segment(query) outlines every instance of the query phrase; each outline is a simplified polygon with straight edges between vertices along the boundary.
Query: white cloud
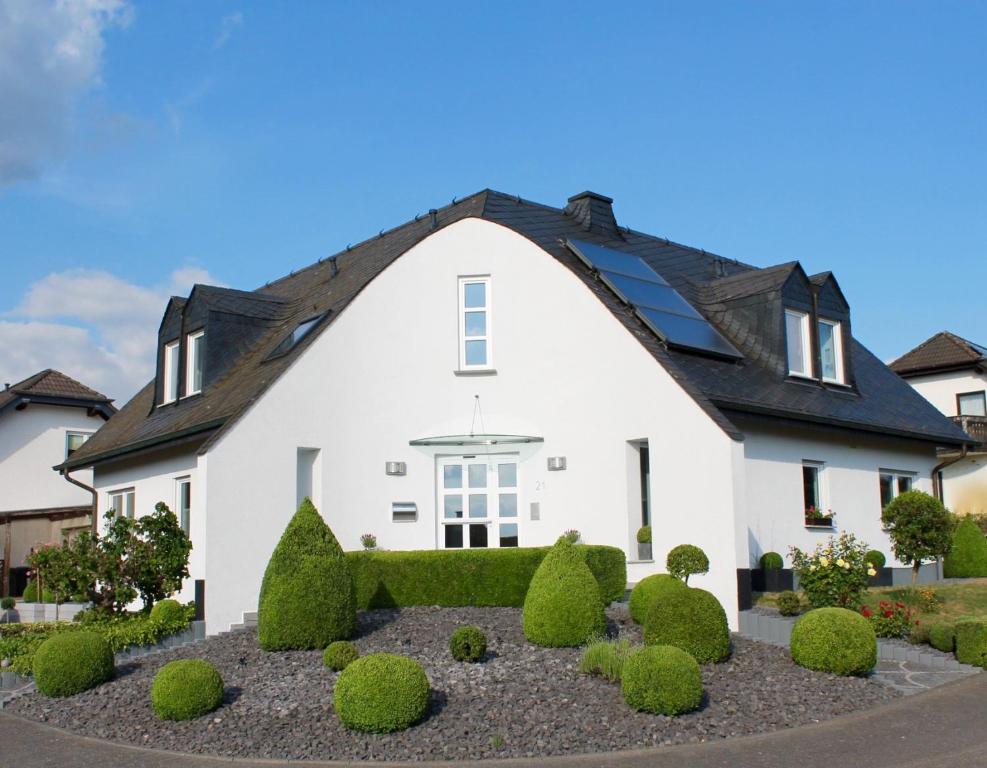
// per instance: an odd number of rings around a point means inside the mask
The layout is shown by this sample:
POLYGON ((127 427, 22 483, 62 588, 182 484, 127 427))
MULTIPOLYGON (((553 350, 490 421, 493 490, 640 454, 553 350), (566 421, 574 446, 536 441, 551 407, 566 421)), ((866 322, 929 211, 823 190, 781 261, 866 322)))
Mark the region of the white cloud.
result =
POLYGON ((220 31, 213 45, 213 49, 217 50, 223 47, 230 39, 235 29, 243 24, 243 16, 240 10, 222 17, 220 31))
POLYGON ((0 114, 0 187, 20 181, 37 178, 48 164, 62 154, 71 135, 74 108, 81 97, 100 84, 104 46, 103 33, 112 26, 126 26, 133 18, 132 8, 123 0, 0 0, 0 114))
POLYGON ((82 269, 50 274, 34 283, 14 310, 2 313, 0 321, 0 382, 15 382, 45 368, 55 368, 112 397, 121 405, 153 376, 158 326, 169 295, 187 295, 194 283, 220 284, 203 269, 187 266, 173 271, 161 285, 148 287, 131 283, 105 271, 82 269))

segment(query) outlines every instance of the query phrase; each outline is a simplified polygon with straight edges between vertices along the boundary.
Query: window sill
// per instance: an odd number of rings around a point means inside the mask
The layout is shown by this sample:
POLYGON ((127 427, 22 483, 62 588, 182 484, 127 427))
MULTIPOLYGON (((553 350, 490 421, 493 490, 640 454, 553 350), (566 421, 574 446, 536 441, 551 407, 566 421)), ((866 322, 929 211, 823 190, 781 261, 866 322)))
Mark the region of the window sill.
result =
POLYGON ((491 376, 497 374, 497 370, 493 368, 478 368, 474 369, 457 369, 453 371, 455 376, 491 376))
POLYGON ((817 524, 805 523, 804 526, 806 529, 823 531, 824 530, 832 531, 835 530, 835 526, 831 524, 817 524))

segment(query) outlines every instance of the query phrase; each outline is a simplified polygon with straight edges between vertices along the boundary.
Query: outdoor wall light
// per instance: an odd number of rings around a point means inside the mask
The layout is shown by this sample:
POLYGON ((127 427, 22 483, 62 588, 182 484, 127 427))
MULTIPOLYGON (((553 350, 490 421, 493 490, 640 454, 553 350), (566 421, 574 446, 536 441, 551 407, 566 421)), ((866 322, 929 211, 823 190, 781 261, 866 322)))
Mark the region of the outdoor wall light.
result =
POLYGON ((399 461, 387 461, 385 467, 386 474, 392 476, 402 476, 406 475, 406 463, 399 461))
POLYGON ((558 471, 565 470, 567 465, 565 456, 561 456, 559 457, 549 457, 547 460, 547 466, 549 471, 558 471))

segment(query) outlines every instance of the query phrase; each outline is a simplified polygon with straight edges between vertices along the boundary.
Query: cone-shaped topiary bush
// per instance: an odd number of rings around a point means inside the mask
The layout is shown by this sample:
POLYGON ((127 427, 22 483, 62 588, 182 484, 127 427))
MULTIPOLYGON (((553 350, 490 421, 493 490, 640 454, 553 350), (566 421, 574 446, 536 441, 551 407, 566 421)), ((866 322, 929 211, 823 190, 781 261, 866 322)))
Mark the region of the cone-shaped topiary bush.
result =
POLYGON ((101 634, 89 631, 75 631, 53 635, 42 643, 34 655, 32 671, 38 690, 50 697, 61 697, 73 695, 94 687, 110 679, 114 670, 114 659, 110 644, 101 634))
POLYGON ((324 648, 332 641, 350 638, 356 627, 356 596, 352 574, 339 543, 310 500, 306 498, 288 525, 269 561, 261 587, 258 611, 258 637, 262 649, 274 650, 324 648))
POLYGON ((184 659, 167 663, 157 673, 152 684, 150 695, 152 707, 157 715, 162 719, 179 721, 194 719, 213 711, 221 705, 224 694, 224 686, 221 676, 213 665, 203 659, 184 659))
POLYGON ((625 701, 633 708, 640 711, 672 716, 695 710, 700 706, 703 692, 702 676, 699 664, 690 654, 674 646, 651 646, 634 653, 624 664, 621 676, 621 688, 625 701))
POLYGON ((944 576, 949 577, 982 577, 987 576, 987 541, 978 525, 971 518, 962 518, 957 526, 953 534, 951 550, 944 560, 944 576))
POLYGON ((386 733, 405 729, 421 720, 426 715, 430 694, 430 685, 422 665, 411 658, 387 653, 373 653, 353 661, 341 673, 334 687, 334 707, 341 721, 351 729, 368 732, 386 733))
POLYGON ((793 627, 790 644, 792 658, 798 664, 809 669, 828 672, 843 676, 864 675, 873 668, 877 660, 877 644, 875 632, 870 622, 859 613, 838 607, 825 607, 810 611, 799 619, 793 627))
POLYGON ((652 605, 664 595, 668 590, 683 590, 687 588, 683 581, 668 574, 657 574, 644 578, 633 587, 629 600, 628 609, 633 620, 639 624, 643 624, 652 605))
POLYGON ((702 664, 722 661, 730 656, 730 636, 726 614, 718 600, 709 592, 695 587, 668 592, 650 608, 644 624, 644 641, 646 645, 671 645, 686 651, 702 664))
POLYGON ((604 634, 606 622, 599 586, 585 562, 581 551, 566 539, 560 539, 545 557, 533 575, 526 595, 522 613, 524 634, 531 643, 549 647, 569 647, 583 645, 591 636, 604 634))

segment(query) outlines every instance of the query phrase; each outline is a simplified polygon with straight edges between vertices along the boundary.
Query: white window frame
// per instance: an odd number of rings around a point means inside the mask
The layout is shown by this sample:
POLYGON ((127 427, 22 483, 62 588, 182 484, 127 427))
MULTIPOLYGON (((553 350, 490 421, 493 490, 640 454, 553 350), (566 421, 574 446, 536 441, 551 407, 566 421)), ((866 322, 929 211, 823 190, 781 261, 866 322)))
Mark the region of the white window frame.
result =
POLYGON ((85 438, 80 445, 80 448, 91 438, 94 433, 93 431, 67 430, 65 434, 65 456, 66 460, 70 456, 69 447, 69 441, 72 436, 79 436, 85 438))
POLYGON ((842 323, 838 321, 820 317, 818 320, 818 326, 826 325, 832 327, 833 331, 835 363, 836 374, 835 378, 825 376, 825 369, 822 358, 822 342, 821 335, 819 335, 820 363, 820 372, 823 381, 830 383, 845 384, 845 379, 844 368, 842 323))
POLYGON ((479 276, 460 276, 458 283, 458 316, 459 354, 459 371, 480 371, 493 370, 492 320, 492 293, 491 278, 488 274, 479 276), (485 328, 486 332, 484 336, 466 336, 466 312, 485 311, 485 328), (486 361, 482 364, 468 365, 466 359, 466 341, 486 341, 486 361), (482 308, 474 307, 466 308, 465 288, 467 284, 478 284, 484 284, 485 304, 482 308))
POLYGON ((802 481, 803 513, 806 511, 804 493, 804 469, 809 468, 815 469, 816 477, 817 512, 824 513, 829 513, 829 524, 821 523, 805 523, 807 527, 835 528, 835 523, 832 512, 829 508, 828 475, 826 471, 826 462, 815 460, 803 459, 800 465, 800 480, 802 481))
POLYGON ((892 478, 891 492, 892 490, 891 500, 897 498, 901 493, 905 492, 900 489, 901 480, 906 478, 909 482, 909 486, 908 490, 914 490, 916 481, 918 477, 918 473, 913 471, 900 470, 884 468, 879 468, 878 472, 879 478, 879 499, 880 507, 882 512, 885 505, 883 498, 880 497, 880 481, 883 476, 888 476, 892 478))
POLYGON ((202 392, 202 381, 198 382, 200 387, 196 388, 194 379, 195 375, 195 356, 200 357, 200 369, 204 378, 204 361, 201 360, 202 350, 202 340, 205 334, 204 328, 191 333, 186 336, 186 371, 185 394, 187 396, 198 394, 202 392))
POLYGON ((799 310, 785 308, 786 365, 790 376, 805 378, 812 378, 812 345, 810 331, 810 313, 799 310), (790 341, 788 334, 788 317, 798 318, 802 339, 802 371, 791 370, 789 353, 790 341))
POLYGON ((107 495, 108 504, 107 509, 113 509, 118 517, 125 516, 133 520, 136 516, 136 499, 135 488, 132 486, 109 491, 107 495), (126 499, 129 495, 130 501, 129 506, 125 501, 122 510, 113 499, 118 497, 126 499))
POLYGON ((161 404, 168 404, 174 402, 178 399, 180 382, 179 371, 180 353, 178 340, 164 344, 163 361, 163 380, 161 404))
POLYGON ((191 476, 183 476, 175 479, 176 485, 175 504, 175 508, 180 525, 186 535, 190 535, 191 501, 191 476), (183 508, 183 486, 188 486, 189 492, 189 504, 187 508, 183 508))
POLYGON ((516 548, 522 544, 524 532, 521 518, 522 502, 520 479, 520 456, 514 453, 459 456, 437 456, 436 468, 437 507, 436 512, 438 525, 436 546, 439 550, 516 548), (486 486, 473 489, 473 495, 486 495, 486 514, 483 518, 470 516, 468 507, 471 490, 469 483, 469 465, 480 465, 486 467, 486 486), (460 489, 446 489, 444 485, 444 467, 457 465, 463 468, 460 489), (461 496, 463 503, 462 518, 445 518, 445 495, 461 496), (481 525, 487 528, 487 547, 471 547, 469 541, 470 525, 481 525), (516 525, 518 544, 513 547, 501 547, 500 525, 516 525), (462 526, 462 546, 458 548, 445 546, 446 527, 451 525, 462 526), (499 464, 510 464, 515 466, 515 486, 499 485, 499 464), (515 496, 515 515, 501 517, 498 501, 503 493, 515 496))

